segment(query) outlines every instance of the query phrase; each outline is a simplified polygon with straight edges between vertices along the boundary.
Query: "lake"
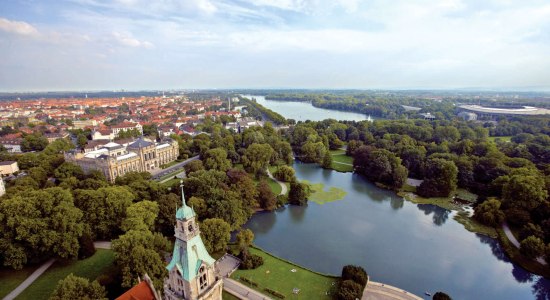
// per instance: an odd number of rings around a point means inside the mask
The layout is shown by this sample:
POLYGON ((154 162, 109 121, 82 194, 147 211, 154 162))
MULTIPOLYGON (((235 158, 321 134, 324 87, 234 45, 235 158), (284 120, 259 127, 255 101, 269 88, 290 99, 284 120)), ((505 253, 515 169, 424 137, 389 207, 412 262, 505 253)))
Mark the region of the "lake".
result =
POLYGON ((294 166, 297 178, 315 183, 323 183, 326 189, 333 186, 345 190, 348 195, 342 200, 321 205, 311 202, 306 207, 288 206, 275 212, 255 214, 244 227, 254 230, 255 244, 273 254, 319 272, 338 275, 345 264, 354 264, 363 266, 374 281, 390 284, 425 297, 424 292, 444 291, 455 299, 550 299, 550 281, 530 273, 510 262, 495 239, 470 232, 452 218, 455 213, 432 205, 417 205, 407 201, 392 192, 378 188, 360 175, 326 170, 315 165, 296 162, 294 166))
POLYGON ((320 108, 312 106, 310 102, 298 102, 284 101, 266 100, 264 96, 250 95, 242 95, 242 96, 250 99, 255 98, 258 103, 282 115, 288 119, 293 119, 297 121, 304 121, 308 120, 315 121, 319 121, 330 118, 338 120, 356 121, 367 120, 368 116, 364 114, 360 113, 349 112, 320 108))

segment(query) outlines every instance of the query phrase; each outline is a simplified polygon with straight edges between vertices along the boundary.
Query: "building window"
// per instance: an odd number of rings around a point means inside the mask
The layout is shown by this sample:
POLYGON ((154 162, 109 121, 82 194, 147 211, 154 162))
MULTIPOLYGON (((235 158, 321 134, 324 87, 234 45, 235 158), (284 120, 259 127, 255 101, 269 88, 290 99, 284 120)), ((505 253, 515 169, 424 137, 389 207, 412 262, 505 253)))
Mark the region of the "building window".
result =
POLYGON ((201 291, 205 289, 207 286, 207 277, 206 270, 204 266, 201 266, 200 270, 199 268, 199 277, 200 289, 201 291))

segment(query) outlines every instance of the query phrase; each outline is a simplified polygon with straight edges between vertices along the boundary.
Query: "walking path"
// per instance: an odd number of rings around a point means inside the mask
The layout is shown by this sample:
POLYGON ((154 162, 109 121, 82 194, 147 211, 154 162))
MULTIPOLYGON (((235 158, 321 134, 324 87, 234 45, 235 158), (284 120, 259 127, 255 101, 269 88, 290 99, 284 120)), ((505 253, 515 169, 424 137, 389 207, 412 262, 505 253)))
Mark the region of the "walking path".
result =
POLYGON ((404 290, 385 284, 374 282, 369 280, 369 281, 363 293, 361 300, 418 300, 422 300, 422 298, 404 290))
POLYGON ((10 300, 14 299, 29 286, 40 276, 56 261, 52 258, 46 262, 36 270, 26 279, 17 287, 6 296, 2 299, 5 300, 10 300))
POLYGON ((240 299, 259 300, 271 300, 273 299, 252 289, 232 279, 228 278, 223 278, 224 290, 231 294, 240 299))
MULTIPOLYGON (((520 247, 520 243, 513 234, 510 229, 506 222, 504 222, 502 226, 503 228, 503 230, 506 236, 509 240, 515 247, 519 249, 520 247)), ((540 263, 540 264, 547 265, 547 263, 545 259, 541 256, 536 258, 536 261, 540 263)))
POLYGON ((94 247, 97 249, 110 249, 112 248, 112 244, 111 241, 98 241, 94 242, 94 247))
MULTIPOLYGON (((29 286, 49 268, 56 260, 52 258, 46 262, 36 270, 26 279, 17 287, 13 290, 6 296, 1 300, 10 300, 14 299, 21 293, 29 286)), ((96 241, 93 246, 97 249, 111 249, 112 245, 110 241, 96 241)))
POLYGON ((287 193, 287 187, 285 183, 280 181, 273 177, 273 176, 269 170, 267 170, 267 173, 269 177, 270 178, 277 182, 281 187, 281 193, 280 191, 279 195, 286 195, 287 193))
POLYGON ((333 161, 333 163, 341 164, 346 165, 353 166, 353 164, 345 163, 343 162, 333 161))

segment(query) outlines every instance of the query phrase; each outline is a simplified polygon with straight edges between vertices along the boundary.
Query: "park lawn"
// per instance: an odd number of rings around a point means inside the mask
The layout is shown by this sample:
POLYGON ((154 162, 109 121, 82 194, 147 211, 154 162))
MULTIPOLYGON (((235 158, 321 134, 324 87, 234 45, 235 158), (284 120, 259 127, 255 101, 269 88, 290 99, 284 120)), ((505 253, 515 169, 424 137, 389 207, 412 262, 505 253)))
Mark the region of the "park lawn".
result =
POLYGON ((331 170, 332 169, 336 171, 345 173, 346 172, 353 172, 353 166, 351 165, 340 163, 333 161, 331 166, 331 170))
POLYGON ((269 178, 267 182, 270 187, 272 191, 275 195, 279 195, 281 193, 282 189, 282 188, 277 181, 273 180, 274 179, 269 178))
POLYGON ((489 139, 487 140, 494 142, 498 139, 505 142, 510 142, 512 137, 513 136, 492 136, 487 138, 489 139))
POLYGON ((468 216, 468 212, 459 212, 452 218, 463 225, 465 229, 471 232, 482 234, 486 235, 493 238, 497 238, 498 236, 497 232, 494 227, 484 225, 475 220, 473 217, 468 216))
POLYGON ((160 166, 161 169, 165 169, 169 167, 179 163, 185 160, 181 159, 177 159, 179 160, 176 160, 166 164, 160 166))
POLYGON ((4 267, 0 269, 0 299, 4 298, 8 294, 18 286, 40 266, 35 265, 27 266, 20 270, 15 270, 10 268, 4 267))
POLYGON ((222 300, 238 300, 240 299, 235 296, 225 291, 223 291, 222 294, 222 300))
POLYGON ((353 159, 352 157, 345 154, 345 150, 341 149, 337 150, 330 150, 330 152, 332 156, 332 163, 331 168, 339 172, 353 172, 353 159))
POLYGON ((339 278, 319 274, 280 259, 256 248, 250 248, 251 253, 261 256, 264 260, 264 264, 256 269, 252 270, 237 270, 230 277, 246 285, 250 285, 238 279, 244 277, 258 284, 258 287, 253 288, 274 299, 278 299, 263 290, 267 288, 271 289, 285 295, 286 299, 333 299, 327 293, 335 286, 339 278), (294 288, 301 289, 297 295, 292 292, 294 288), (292 272, 293 268, 297 272, 292 272))
POLYGON ((75 261, 57 261, 32 284, 19 295, 16 299, 20 300, 25 299, 33 300, 36 299, 48 299, 60 280, 72 273, 77 276, 84 277, 92 281, 105 272, 114 262, 114 252, 111 250, 101 249, 97 249, 94 255, 86 259, 75 261))

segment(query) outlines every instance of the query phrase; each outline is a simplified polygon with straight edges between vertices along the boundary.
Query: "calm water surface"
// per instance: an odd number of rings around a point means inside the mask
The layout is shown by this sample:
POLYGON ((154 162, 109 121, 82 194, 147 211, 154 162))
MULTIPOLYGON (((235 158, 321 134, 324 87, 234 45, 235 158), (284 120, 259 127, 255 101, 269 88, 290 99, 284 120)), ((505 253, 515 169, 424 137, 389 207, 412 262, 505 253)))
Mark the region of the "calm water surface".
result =
POLYGON ((405 201, 391 192, 376 187, 359 175, 321 169, 313 164, 294 163, 298 179, 306 179, 313 183, 324 183, 326 188, 333 186, 344 189, 348 193, 344 200, 320 205, 311 202, 307 207, 290 206, 273 213, 256 214, 245 226, 255 232, 255 244, 276 255, 320 272, 338 275, 343 265, 356 264, 364 267, 373 280, 397 286, 421 296, 426 292, 445 291, 455 299, 550 299, 550 282, 526 271, 508 260, 496 240, 469 232, 453 219, 454 212, 430 205, 418 205, 405 201))
POLYGON ((244 95, 243 96, 250 99, 255 98, 258 103, 284 116, 284 117, 298 121, 304 121, 308 120, 315 121, 319 121, 330 118, 338 120, 346 120, 350 121, 354 120, 356 121, 367 120, 368 116, 364 114, 360 113, 347 112, 314 107, 308 102, 296 102, 284 101, 266 100, 264 96, 244 95))

